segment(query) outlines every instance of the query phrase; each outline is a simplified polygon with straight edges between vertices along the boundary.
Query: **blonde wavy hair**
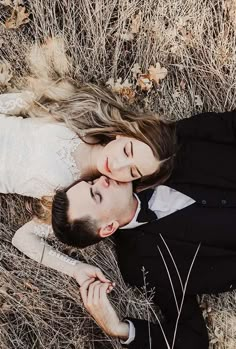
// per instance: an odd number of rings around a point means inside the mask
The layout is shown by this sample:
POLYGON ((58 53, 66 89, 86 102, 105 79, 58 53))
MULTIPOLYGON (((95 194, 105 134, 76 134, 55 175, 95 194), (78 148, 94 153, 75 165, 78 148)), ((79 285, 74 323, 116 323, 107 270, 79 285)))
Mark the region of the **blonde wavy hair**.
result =
MULTIPOLYGON (((85 142, 92 144, 106 144, 112 140, 118 135, 122 135, 134 138, 143 142, 150 146, 153 152, 155 157, 161 161, 161 165, 159 171, 149 176, 145 176, 138 181, 137 187, 141 189, 162 183, 169 177, 173 167, 173 160, 176 142, 175 137, 175 124, 167 121, 152 113, 142 113, 129 110, 116 95, 106 88, 89 83, 79 86, 72 80, 61 76, 56 80, 49 77, 48 73, 44 77, 31 77, 27 79, 27 90, 33 91, 33 98, 24 111, 25 117, 42 117, 49 122, 55 122, 64 123, 68 128, 72 130, 85 142)), ((49 220, 49 212, 51 208, 51 199, 44 197, 41 201, 42 206, 46 209, 47 214, 45 214, 45 210, 37 209, 37 215, 45 221, 49 220)), ((37 58, 41 53, 41 51, 37 51, 37 58)))

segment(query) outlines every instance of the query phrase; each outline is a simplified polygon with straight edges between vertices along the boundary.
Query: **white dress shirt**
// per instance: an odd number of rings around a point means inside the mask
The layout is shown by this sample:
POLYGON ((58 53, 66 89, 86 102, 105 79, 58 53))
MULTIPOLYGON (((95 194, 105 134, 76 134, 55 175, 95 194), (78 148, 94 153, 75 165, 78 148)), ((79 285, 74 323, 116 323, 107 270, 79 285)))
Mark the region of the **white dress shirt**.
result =
MULTIPOLYGON (((153 194, 148 204, 149 209, 153 211, 156 215, 158 220, 162 218, 186 207, 196 202, 195 200, 180 192, 176 191, 176 190, 164 185, 158 185, 155 189, 153 194)), ((137 195, 134 194, 138 202, 137 209, 133 218, 128 224, 119 229, 131 229, 149 222, 137 222, 137 218, 139 213, 141 209, 141 203, 137 195)))
MULTIPOLYGON (((148 204, 149 209, 156 213, 157 219, 161 219, 162 218, 186 207, 194 203, 196 201, 189 197, 184 194, 164 185, 158 185, 155 189, 153 194, 148 204)), ((138 202, 137 209, 133 218, 129 223, 121 228, 119 229, 131 229, 144 224, 149 222, 143 223, 137 222, 137 218, 139 213, 141 209, 141 203, 137 195, 134 194, 138 202)), ((129 326, 129 336, 126 342, 121 341, 122 344, 130 344, 135 338, 135 328, 132 322, 128 320, 129 326)))

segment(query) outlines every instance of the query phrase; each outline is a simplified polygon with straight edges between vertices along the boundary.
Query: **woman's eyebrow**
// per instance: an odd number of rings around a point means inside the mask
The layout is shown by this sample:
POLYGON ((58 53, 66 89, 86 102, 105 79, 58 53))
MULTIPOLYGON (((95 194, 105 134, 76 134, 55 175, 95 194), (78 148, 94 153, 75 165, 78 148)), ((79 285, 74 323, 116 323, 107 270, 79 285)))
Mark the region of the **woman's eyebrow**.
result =
MULTIPOLYGON (((130 141, 131 145, 131 152, 133 158, 133 143, 134 142, 130 141)), ((136 165, 136 169, 140 176, 142 177, 143 176, 141 172, 136 165)))
POLYGON ((131 147, 131 154, 133 158, 133 143, 134 142, 130 141, 131 147))

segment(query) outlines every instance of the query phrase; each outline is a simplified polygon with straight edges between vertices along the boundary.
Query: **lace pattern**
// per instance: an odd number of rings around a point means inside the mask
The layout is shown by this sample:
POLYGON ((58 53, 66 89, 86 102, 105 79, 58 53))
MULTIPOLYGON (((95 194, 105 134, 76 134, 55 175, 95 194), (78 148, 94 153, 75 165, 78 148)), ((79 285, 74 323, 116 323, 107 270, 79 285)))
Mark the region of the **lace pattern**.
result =
POLYGON ((13 113, 22 109, 24 109, 29 106, 29 101, 31 100, 32 101, 34 97, 34 94, 28 91, 25 91, 23 95, 23 93, 19 93, 5 94, 1 95, 0 104, 0 113, 5 114, 13 113))
POLYGON ((77 147, 81 144, 81 140, 78 138, 74 138, 69 141, 70 142, 67 141, 61 149, 57 151, 57 153, 60 159, 64 162, 66 166, 70 171, 75 181, 76 180, 80 178, 80 170, 79 170, 75 160, 73 157, 73 153, 76 151, 77 147))

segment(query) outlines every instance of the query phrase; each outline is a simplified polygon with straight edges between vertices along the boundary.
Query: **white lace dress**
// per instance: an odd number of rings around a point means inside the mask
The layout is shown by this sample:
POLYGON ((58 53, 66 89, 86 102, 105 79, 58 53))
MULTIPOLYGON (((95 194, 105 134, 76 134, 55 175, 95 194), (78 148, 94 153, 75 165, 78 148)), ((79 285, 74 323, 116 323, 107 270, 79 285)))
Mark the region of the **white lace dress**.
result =
MULTIPOLYGON (((0 193, 14 193, 39 198, 45 195, 53 195, 56 189, 67 186, 79 178, 80 174, 73 156, 76 149, 81 144, 81 140, 70 130, 62 124, 56 123, 51 123, 42 119, 32 118, 22 118, 13 114, 19 114, 33 96, 26 93, 10 93, 0 95, 0 193)), ((17 234, 25 232, 32 233, 46 237, 52 229, 48 226, 39 224, 33 220, 18 230, 17 234)))
POLYGON ((19 116, 7 116, 6 113, 12 112, 16 102, 18 106, 24 102, 18 93, 10 94, 0 95, 0 193, 15 193, 40 198, 45 195, 54 195, 55 189, 67 186, 75 180, 79 178, 79 171, 73 158, 73 154, 82 141, 70 130, 62 124, 46 122, 42 119, 23 118, 19 116), (11 104, 14 97, 14 105, 11 104))

